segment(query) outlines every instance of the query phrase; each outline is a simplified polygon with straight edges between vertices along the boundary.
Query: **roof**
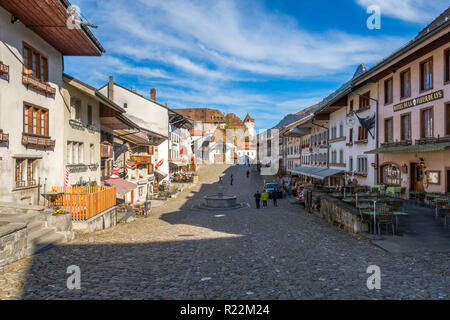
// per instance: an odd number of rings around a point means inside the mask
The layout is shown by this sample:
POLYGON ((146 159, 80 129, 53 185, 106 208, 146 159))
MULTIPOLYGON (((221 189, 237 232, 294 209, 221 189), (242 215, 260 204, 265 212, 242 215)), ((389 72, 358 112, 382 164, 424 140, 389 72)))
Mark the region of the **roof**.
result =
POLYGON ((107 179, 102 182, 102 185, 110 187, 116 187, 116 193, 121 194, 119 195, 124 195, 133 190, 137 188, 137 184, 127 181, 123 179, 107 179))
POLYGON ((0 5, 5 9, 17 17, 25 26, 33 31, 64 55, 69 56, 101 56, 105 51, 99 42, 91 32, 87 26, 82 24, 80 29, 78 26, 68 28, 68 21, 72 18, 67 9, 72 6, 68 0, 47 0, 43 1, 29 0, 0 0, 0 5))
MULTIPOLYGON (((354 79, 355 83, 364 79, 368 76, 372 75, 394 60, 411 50, 428 39, 442 30, 446 29, 450 24, 450 5, 446 10, 430 23, 429 25, 419 32, 417 36, 412 40, 384 59, 361 75, 354 79)), ((444 40, 444 43, 449 41, 444 40)))
POLYGON ((255 120, 249 116, 251 115, 249 114, 247 114, 244 120, 244 123, 251 122, 255 122, 255 120))
POLYGON ((402 153, 406 153, 425 152, 429 152, 446 150, 450 150, 450 142, 440 142, 442 143, 437 143, 418 145, 403 146, 391 147, 384 147, 369 151, 364 154, 379 154, 402 153))
POLYGON ((178 113, 194 121, 198 121, 206 123, 225 123, 226 119, 224 114, 219 110, 215 109, 203 108, 187 108, 183 109, 173 109, 178 113))
POLYGON ((63 81, 67 84, 76 88, 83 91, 84 93, 89 95, 102 103, 107 106, 122 114, 126 112, 124 109, 98 91, 97 89, 67 74, 63 74, 63 81))

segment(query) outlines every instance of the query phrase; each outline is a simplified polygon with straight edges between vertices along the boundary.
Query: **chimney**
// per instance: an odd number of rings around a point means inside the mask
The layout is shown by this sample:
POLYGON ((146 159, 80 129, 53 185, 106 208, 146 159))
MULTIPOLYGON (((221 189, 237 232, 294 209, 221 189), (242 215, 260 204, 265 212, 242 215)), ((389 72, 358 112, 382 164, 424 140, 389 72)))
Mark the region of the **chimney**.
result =
POLYGON ((114 77, 112 76, 109 77, 108 88, 108 98, 113 101, 114 101, 114 77))
POLYGON ((151 88, 150 91, 150 99, 154 101, 156 101, 156 90, 155 88, 151 88))

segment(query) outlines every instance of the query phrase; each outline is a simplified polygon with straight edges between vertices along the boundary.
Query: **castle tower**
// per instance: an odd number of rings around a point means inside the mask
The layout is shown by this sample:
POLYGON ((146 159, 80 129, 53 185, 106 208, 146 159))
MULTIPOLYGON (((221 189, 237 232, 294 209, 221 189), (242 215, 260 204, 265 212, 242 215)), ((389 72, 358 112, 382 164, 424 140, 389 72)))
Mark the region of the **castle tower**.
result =
POLYGON ((255 120, 251 118, 249 114, 247 114, 244 120, 244 124, 247 129, 248 132, 251 138, 255 137, 255 120))

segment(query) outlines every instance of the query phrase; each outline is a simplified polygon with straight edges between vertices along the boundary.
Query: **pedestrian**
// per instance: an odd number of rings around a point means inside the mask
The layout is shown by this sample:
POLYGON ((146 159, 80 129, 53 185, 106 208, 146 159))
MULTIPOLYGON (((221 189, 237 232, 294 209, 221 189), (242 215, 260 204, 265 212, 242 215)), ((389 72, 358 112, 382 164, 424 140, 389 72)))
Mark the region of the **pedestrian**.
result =
POLYGON ((231 175, 230 180, 231 187, 233 184, 233 175, 231 175))
POLYGON ((278 194, 276 190, 275 189, 272 193, 272 198, 274 206, 275 207, 277 207, 277 204, 278 194))
POLYGON ((260 207, 261 194, 260 194, 258 190, 254 195, 254 196, 256 203, 256 208, 259 209, 260 207))
POLYGON ((249 178, 250 172, 248 168, 246 172, 247 178, 249 178))
POLYGON ((267 207, 267 203, 269 199, 269 194, 265 189, 264 192, 262 194, 263 207, 267 207))

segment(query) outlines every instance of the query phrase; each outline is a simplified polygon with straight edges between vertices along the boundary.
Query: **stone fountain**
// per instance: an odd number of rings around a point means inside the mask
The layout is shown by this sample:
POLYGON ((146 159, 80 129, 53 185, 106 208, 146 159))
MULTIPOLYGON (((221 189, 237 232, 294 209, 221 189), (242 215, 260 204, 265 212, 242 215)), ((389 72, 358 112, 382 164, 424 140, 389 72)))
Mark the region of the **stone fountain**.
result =
POLYGON ((237 203, 237 197, 233 195, 224 195, 224 185, 221 176, 217 185, 217 193, 205 196, 203 202, 199 205, 193 207, 197 209, 210 210, 231 210, 238 209, 246 207, 249 207, 249 205, 245 203, 237 203))

